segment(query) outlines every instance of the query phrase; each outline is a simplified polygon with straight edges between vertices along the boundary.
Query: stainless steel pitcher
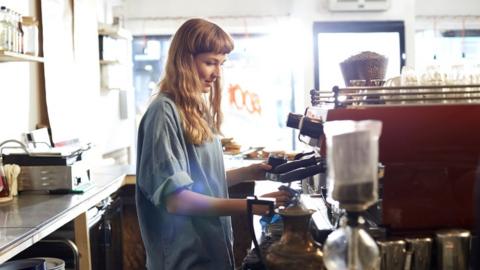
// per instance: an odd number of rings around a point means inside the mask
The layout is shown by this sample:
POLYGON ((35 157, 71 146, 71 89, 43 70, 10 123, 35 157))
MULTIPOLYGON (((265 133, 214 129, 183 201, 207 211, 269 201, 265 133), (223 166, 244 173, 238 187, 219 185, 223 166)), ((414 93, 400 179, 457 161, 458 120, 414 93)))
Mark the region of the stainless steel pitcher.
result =
POLYGON ((443 270, 468 270, 469 266, 469 261, 470 245, 471 233, 467 230, 453 229, 451 230, 443 230, 436 232, 436 237, 437 259, 438 269, 443 270))
POLYGON ((401 240, 382 240, 377 242, 379 248, 381 259, 381 270, 404 270, 405 261, 406 255, 406 245, 405 241, 401 240))
POLYGON ((407 244, 407 258, 406 265, 405 269, 414 270, 429 270, 431 263, 432 243, 432 239, 428 237, 423 238, 408 238, 405 240, 407 244))

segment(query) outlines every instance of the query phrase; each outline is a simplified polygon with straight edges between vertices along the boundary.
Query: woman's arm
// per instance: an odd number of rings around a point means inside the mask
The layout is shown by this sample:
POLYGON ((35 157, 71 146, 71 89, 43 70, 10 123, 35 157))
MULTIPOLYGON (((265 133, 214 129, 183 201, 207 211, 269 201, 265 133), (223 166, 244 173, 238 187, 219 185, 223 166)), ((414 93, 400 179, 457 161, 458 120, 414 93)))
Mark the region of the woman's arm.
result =
MULTIPOLYGON (((247 214, 247 204, 246 199, 225 199, 212 197, 197 193, 186 189, 183 189, 166 197, 166 208, 169 213, 182 215, 215 216, 226 216, 242 214, 247 214)), ((274 198, 277 205, 285 205, 290 199, 290 194, 285 191, 278 191, 262 195, 262 197, 267 197, 274 198)), ((268 206, 263 206, 255 205, 253 209, 254 214, 263 215, 268 212, 268 206)))
POLYGON ((226 171, 226 178, 228 186, 233 186, 242 182, 246 181, 246 180, 243 176, 245 173, 245 167, 240 167, 242 168, 237 168, 226 171))
POLYGON ((229 170, 226 173, 226 177, 228 186, 233 186, 239 183, 250 180, 265 180, 265 175, 266 171, 270 170, 271 166, 265 163, 255 163, 257 164, 252 164, 248 166, 229 170))

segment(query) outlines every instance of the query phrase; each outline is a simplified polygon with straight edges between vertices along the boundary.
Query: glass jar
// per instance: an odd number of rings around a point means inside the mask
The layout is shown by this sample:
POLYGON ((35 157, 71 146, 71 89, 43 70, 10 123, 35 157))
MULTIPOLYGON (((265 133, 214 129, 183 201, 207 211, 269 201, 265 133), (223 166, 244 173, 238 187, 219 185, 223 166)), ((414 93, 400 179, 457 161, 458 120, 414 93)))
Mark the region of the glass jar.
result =
POLYGON ((15 18, 14 11, 10 9, 7 8, 7 20, 9 31, 8 35, 9 45, 9 51, 16 52, 18 38, 17 40, 17 27, 15 24, 15 18))
POLYGON ((38 56, 39 52, 39 37, 38 22, 35 17, 26 16, 22 17, 22 18, 23 42, 23 49, 24 53, 29 55, 38 56))
POLYGON ((332 121, 324 123, 324 131, 326 136, 327 152, 328 174, 327 180, 328 192, 327 200, 332 204, 339 203, 340 207, 348 211, 364 211, 378 199, 378 141, 381 133, 382 121, 369 120, 359 121, 344 120, 342 121, 332 121))
POLYGON ((9 49, 9 25, 7 19, 7 10, 5 6, 1 6, 0 9, 0 51, 8 51, 9 49))
POLYGON ((340 228, 331 233, 328 237, 323 248, 324 254, 324 262, 327 269, 330 270, 342 269, 349 270, 376 270, 380 269, 380 259, 379 250, 373 238, 363 229, 364 219, 356 213, 347 213, 347 217, 342 218, 340 228))
MULTIPOLYGON (((7 178, 6 178, 3 167, 3 164, 0 160, 0 202, 4 200, 1 198, 6 198, 10 196, 10 195, 7 178)), ((1 156, 0 158, 1 160, 1 156)))

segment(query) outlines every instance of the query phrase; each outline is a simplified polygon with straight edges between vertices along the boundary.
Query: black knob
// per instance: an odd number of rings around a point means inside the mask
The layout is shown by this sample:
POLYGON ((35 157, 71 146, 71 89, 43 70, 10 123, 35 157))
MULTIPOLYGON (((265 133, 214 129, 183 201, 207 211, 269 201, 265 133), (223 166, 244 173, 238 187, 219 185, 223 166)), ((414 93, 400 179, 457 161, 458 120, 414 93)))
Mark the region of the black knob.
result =
POLYGON ((312 138, 316 138, 316 139, 320 138, 323 134, 323 125, 322 121, 315 119, 307 117, 305 117, 303 121, 303 124, 300 131, 300 134, 308 136, 312 138))
POLYGON ((287 127, 298 129, 301 119, 303 116, 302 114, 298 114, 290 113, 288 114, 287 123, 287 127))
POLYGON ((272 170, 274 169, 278 166, 283 164, 287 162, 287 160, 283 157, 276 156, 270 155, 267 162, 271 167, 272 165, 272 170))

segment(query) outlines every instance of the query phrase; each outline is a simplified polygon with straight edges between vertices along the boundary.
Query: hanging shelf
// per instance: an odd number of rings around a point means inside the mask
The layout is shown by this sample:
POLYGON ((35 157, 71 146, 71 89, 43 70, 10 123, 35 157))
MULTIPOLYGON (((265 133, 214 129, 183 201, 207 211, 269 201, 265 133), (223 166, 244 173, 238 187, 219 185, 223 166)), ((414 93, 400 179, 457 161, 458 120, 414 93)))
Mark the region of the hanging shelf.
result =
POLYGON ((103 24, 99 24, 98 27, 98 33, 99 35, 108 36, 117 39, 122 39, 131 40, 132 36, 129 31, 120 27, 116 25, 103 24))
POLYGON ((118 60, 100 60, 100 64, 103 65, 115 65, 120 64, 122 63, 118 60))
POLYGON ((43 57, 39 57, 30 55, 17 53, 9 51, 6 51, 0 50, 0 62, 44 62, 44 61, 43 57))

